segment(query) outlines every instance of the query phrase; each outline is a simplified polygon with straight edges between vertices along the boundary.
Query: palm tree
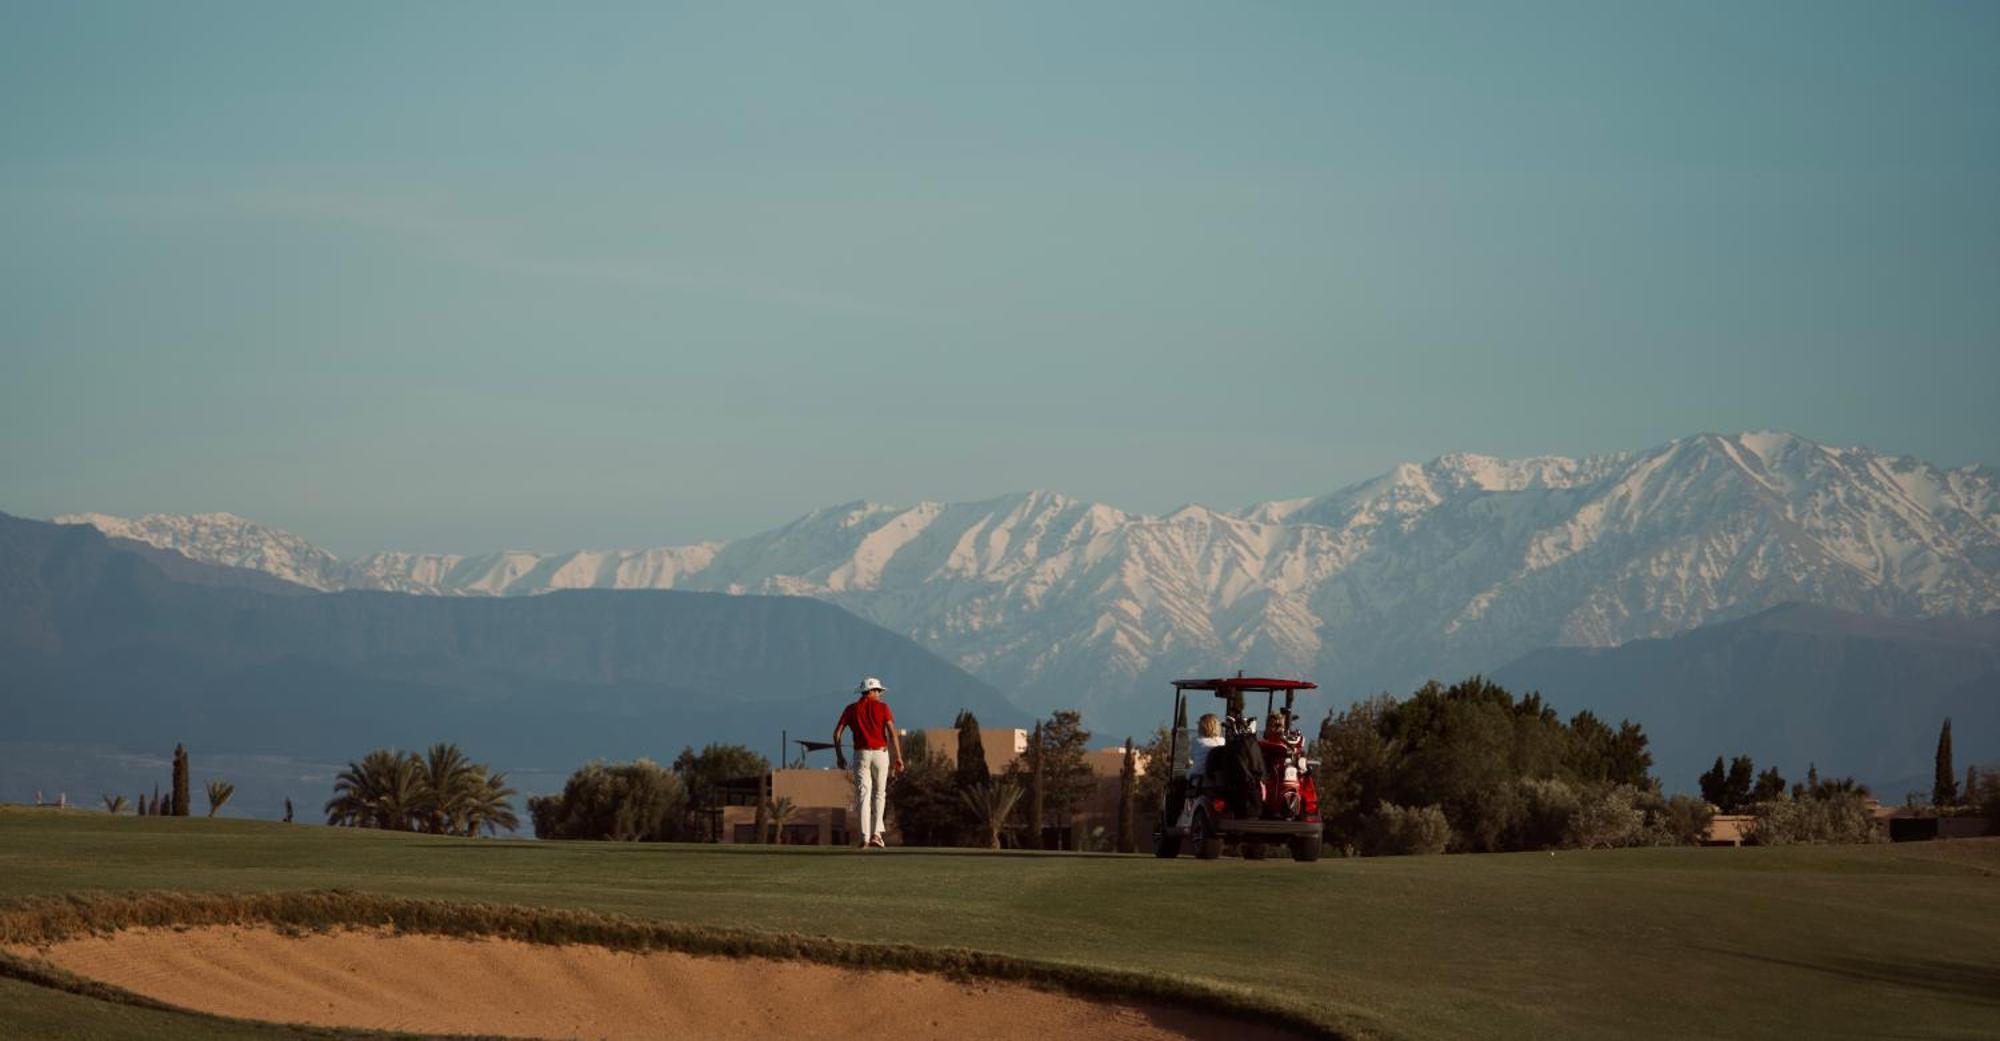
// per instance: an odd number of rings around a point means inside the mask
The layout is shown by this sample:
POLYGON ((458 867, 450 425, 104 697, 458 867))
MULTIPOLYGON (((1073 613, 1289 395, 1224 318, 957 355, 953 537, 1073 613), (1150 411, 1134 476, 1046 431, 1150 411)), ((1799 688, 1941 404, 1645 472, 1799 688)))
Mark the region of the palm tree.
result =
POLYGON ((324 806, 329 825, 382 828, 392 830, 409 830, 423 798, 423 765, 416 755, 388 749, 376 749, 358 763, 352 762, 336 776, 334 797, 324 806))
POLYGON ((435 834, 445 833, 464 817, 465 805, 474 795, 475 767, 456 744, 436 743, 431 746, 422 761, 422 793, 416 815, 422 830, 435 834))
POLYGON ((797 817, 797 806, 790 797, 779 797, 768 804, 766 813, 768 824, 775 836, 775 844, 784 844, 784 828, 797 817))
POLYGON ((1010 782, 989 782, 962 790, 960 795, 971 815, 973 822, 985 836, 988 849, 1001 849, 1001 837, 1008 819, 1023 795, 1023 789, 1010 782))
POLYGON ((519 825, 519 819, 512 809, 511 800, 518 792, 506 784, 504 773, 488 774, 484 764, 472 768, 468 778, 465 795, 460 801, 457 815, 452 820, 453 833, 475 838, 482 827, 490 834, 497 834, 499 830, 515 831, 519 825))
POLYGON ((221 780, 211 780, 206 783, 206 793, 209 806, 208 817, 213 818, 219 810, 231 797, 235 789, 232 783, 221 780))
POLYGON ((108 813, 115 815, 121 813, 127 801, 123 795, 107 795, 101 796, 108 813))

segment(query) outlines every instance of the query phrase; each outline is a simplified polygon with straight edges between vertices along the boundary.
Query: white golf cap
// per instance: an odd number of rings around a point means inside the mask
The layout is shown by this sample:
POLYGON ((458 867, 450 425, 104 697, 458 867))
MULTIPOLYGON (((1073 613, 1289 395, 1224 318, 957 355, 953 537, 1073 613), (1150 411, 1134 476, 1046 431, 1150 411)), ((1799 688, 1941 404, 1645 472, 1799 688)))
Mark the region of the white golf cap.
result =
POLYGON ((874 677, 867 677, 856 689, 856 694, 865 694, 871 691, 885 691, 886 689, 880 681, 880 680, 874 677))

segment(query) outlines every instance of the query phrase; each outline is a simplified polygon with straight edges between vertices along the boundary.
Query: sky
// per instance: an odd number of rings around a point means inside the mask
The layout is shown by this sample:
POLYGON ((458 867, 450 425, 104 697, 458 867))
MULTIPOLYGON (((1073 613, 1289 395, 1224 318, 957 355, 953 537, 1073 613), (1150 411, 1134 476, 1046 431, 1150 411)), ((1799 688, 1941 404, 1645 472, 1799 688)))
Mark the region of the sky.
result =
POLYGON ((1313 495, 1448 451, 1579 454, 1643 448, 1695 432, 1773 428, 1962 466, 2000 458, 2000 5, 1985 3, 956 4, 0 3, 0 428, 0 512, 230 511, 291 529, 338 553, 650 546, 747 535, 835 502, 979 499, 1036 487, 1145 512, 1313 495))

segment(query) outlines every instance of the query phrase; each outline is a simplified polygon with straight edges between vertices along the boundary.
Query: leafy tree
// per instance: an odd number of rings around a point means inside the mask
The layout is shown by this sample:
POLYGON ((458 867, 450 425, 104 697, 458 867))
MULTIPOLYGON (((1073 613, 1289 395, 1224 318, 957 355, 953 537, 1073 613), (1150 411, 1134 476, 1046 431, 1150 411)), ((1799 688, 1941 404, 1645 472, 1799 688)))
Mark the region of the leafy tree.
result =
POLYGON ((1700 776, 1698 782, 1701 795, 1704 800, 1722 810, 1726 801, 1726 773, 1723 757, 1719 755, 1711 768, 1700 776))
POLYGON ((121 813, 127 802, 126 798, 122 795, 112 795, 106 794, 101 797, 108 813, 116 815, 121 813))
POLYGON ((1727 801, 1723 804, 1725 812, 1735 813, 1747 808, 1751 803, 1751 794, 1754 786, 1755 766, 1750 756, 1737 756, 1731 760, 1729 771, 1724 783, 1723 794, 1727 801))
POLYGON ((691 837, 710 842, 720 837, 713 834, 714 823, 710 812, 721 806, 723 786, 752 779, 769 772, 769 761, 745 746, 737 744, 707 744, 698 755, 691 747, 685 747, 673 764, 672 770, 679 778, 686 797, 686 811, 693 818, 685 828, 691 837))
POLYGON ((960 796, 986 848, 999 849, 1007 823, 1024 792, 1017 784, 1003 780, 961 791, 960 796))
POLYGON ((1623 785, 1642 790, 1652 787, 1651 768, 1654 760, 1647 748, 1649 741, 1639 724, 1629 721, 1621 721, 1617 734, 1613 737, 1606 759, 1606 773, 1602 779, 1614 785, 1623 785))
POLYGON ((1479 851, 1504 849, 1520 805, 1516 784, 1519 779, 1556 776, 1564 771, 1571 741, 1559 718, 1533 693, 1517 701, 1505 690, 1477 676, 1447 688, 1432 682, 1385 712, 1379 723, 1381 736, 1398 751, 1394 771, 1378 798, 1405 806, 1437 805, 1452 823, 1456 845, 1479 851))
POLYGON ((190 815, 191 811, 189 768, 189 761, 187 753, 182 745, 177 744, 173 757, 172 780, 172 815, 185 817, 190 815))
POLYGON ((1648 845, 1698 845, 1706 839, 1714 815, 1708 800, 1678 794, 1663 800, 1653 793, 1654 804, 1648 809, 1648 845))
POLYGON ((1953 764, 1951 721, 1948 716, 1943 722, 1936 750, 1935 777, 1932 798, 1933 805, 1941 808, 1956 805, 1958 801, 1956 775, 1953 764))
POLYGON ((207 815, 210 819, 215 817, 220 808, 232 797, 235 789, 233 784, 224 780, 214 779, 206 782, 205 791, 209 807, 207 815))
POLYGON ((942 753, 931 748, 920 731, 904 742, 905 771, 889 792, 889 810, 895 819, 904 844, 916 846, 945 846, 958 844, 962 833, 966 832, 966 814, 957 779, 962 776, 942 753))
POLYGON ((1042 727, 1042 764, 1047 813, 1065 824, 1096 788, 1096 779, 1085 758, 1091 733, 1082 726, 1080 713, 1073 710, 1057 710, 1042 727))
MULTIPOLYGON (((1155 729, 1149 740, 1138 748, 1137 755, 1141 765, 1136 778, 1134 800, 1139 814, 1156 814, 1161 804, 1172 767, 1169 751, 1171 732, 1168 727, 1162 726, 1155 729)), ((1187 748, 1181 748, 1183 758, 1187 753, 1187 748)))
POLYGON ((1402 775, 1402 747, 1384 736, 1386 718, 1397 705, 1396 699, 1387 693, 1354 703, 1324 721, 1312 756, 1322 762, 1317 777, 1322 817, 1332 838, 1361 846, 1363 825, 1402 775))
POLYGON ((689 796, 679 774, 643 759, 625 764, 590 763, 571 774, 561 794, 530 798, 528 806, 537 838, 630 841, 671 841, 687 837, 689 796))
POLYGON ((1755 783, 1749 797, 1750 802, 1755 803, 1783 797, 1786 790, 1786 781, 1775 767, 1769 767, 1757 775, 1755 783))

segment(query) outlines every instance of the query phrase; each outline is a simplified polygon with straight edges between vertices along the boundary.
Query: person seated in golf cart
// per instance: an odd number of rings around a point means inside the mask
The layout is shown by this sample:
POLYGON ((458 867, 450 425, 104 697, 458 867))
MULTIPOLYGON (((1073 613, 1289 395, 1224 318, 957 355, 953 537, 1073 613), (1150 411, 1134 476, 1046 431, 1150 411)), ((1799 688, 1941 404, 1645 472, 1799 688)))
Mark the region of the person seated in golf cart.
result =
POLYGON ((1254 717, 1232 714, 1222 721, 1211 715, 1202 717, 1203 735, 1191 749, 1199 758, 1201 776, 1197 780, 1191 771, 1190 778, 1199 788, 1227 799, 1234 813, 1247 817, 1260 817, 1261 793, 1266 766, 1254 717), (1215 721, 1215 730, 1209 730, 1210 721, 1215 721))
POLYGON ((1191 743, 1190 750, 1191 765, 1188 777, 1191 785, 1200 786, 1205 784, 1208 773, 1208 761, 1211 753, 1225 745, 1219 718, 1211 713, 1202 715, 1198 721, 1198 733, 1191 743))

